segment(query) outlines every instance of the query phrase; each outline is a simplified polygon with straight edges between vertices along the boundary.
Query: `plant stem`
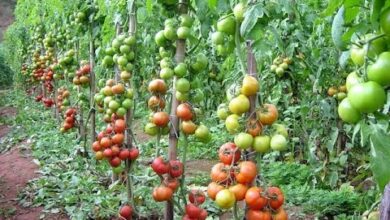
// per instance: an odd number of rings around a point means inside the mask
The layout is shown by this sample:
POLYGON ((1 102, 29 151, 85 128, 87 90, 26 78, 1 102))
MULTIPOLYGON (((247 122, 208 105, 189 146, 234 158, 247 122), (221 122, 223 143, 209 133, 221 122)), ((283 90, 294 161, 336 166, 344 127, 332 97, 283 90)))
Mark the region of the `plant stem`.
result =
POLYGON ((186 196, 185 183, 185 170, 187 158, 188 139, 187 135, 182 135, 184 136, 183 145, 183 154, 182 158, 183 170, 182 178, 181 176, 180 183, 181 195, 185 205, 186 204, 187 204, 186 196))

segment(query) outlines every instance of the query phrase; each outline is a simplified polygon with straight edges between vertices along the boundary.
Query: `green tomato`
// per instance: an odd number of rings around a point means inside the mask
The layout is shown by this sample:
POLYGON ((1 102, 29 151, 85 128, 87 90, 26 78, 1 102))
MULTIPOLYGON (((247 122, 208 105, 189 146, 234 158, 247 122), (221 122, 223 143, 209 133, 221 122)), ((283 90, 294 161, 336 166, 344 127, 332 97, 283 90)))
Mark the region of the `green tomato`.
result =
POLYGON ((253 147, 254 151, 258 152, 259 153, 267 153, 270 149, 270 145, 271 139, 270 137, 265 135, 266 136, 256 136, 253 141, 253 147))
POLYGON ((233 16, 228 16, 221 19, 217 22, 217 30, 221 32, 223 32, 227 34, 232 35, 235 33, 236 26, 236 22, 233 16))
POLYGON ((116 112, 117 115, 121 117, 125 116, 127 111, 124 107, 119 107, 116 112))
POLYGON ((128 63, 128 61, 126 57, 124 56, 120 56, 119 58, 118 56, 118 61, 117 59, 118 65, 122 66, 126 66, 128 63))
POLYGON ((171 26, 166 26, 164 29, 164 37, 169 40, 173 40, 172 41, 176 39, 177 36, 176 33, 175 29, 171 26))
POLYGON ((242 22, 244 20, 245 6, 243 3, 239 3, 236 5, 235 6, 233 10, 233 13, 235 17, 238 22, 242 22))
POLYGON ((374 64, 368 66, 367 73, 368 80, 377 82, 378 83, 383 86, 387 86, 390 85, 390 74, 389 69, 390 71, 390 52, 382 52, 377 59, 374 64))
POLYGON ((107 47, 105 50, 105 54, 111 56, 111 57, 115 54, 115 50, 111 47, 107 47))
POLYGON ((277 134, 273 136, 272 137, 270 143, 271 150, 272 149, 276 151, 282 151, 287 150, 287 142, 286 138, 283 135, 277 134))
POLYGON ((348 94, 348 98, 352 106, 360 112, 365 113, 372 113, 383 107, 386 101, 386 95, 385 91, 382 86, 375 82, 370 81, 365 83, 357 84, 351 88, 348 94))
MULTIPOLYGON (((359 46, 355 44, 352 45, 350 51, 352 60, 356 65, 361 66, 364 64, 364 59, 366 54, 369 58, 373 59, 378 55, 387 49, 386 40, 383 38, 379 38, 371 42, 369 49, 367 55, 366 52, 365 52, 368 45, 369 44, 365 44, 361 46, 359 46)), ((374 37, 376 36, 373 34, 367 34, 361 39, 364 41, 374 37)))
POLYGON ((191 65, 191 67, 196 71, 194 72, 199 72, 203 70, 207 67, 208 63, 208 58, 202 53, 198 53, 200 54, 197 54, 196 58, 196 62, 191 65))
POLYGON ((182 93, 185 93, 189 92, 190 88, 190 83, 187 79, 183 78, 181 78, 177 80, 175 84, 176 88, 176 90, 182 93))
POLYGON ((380 20, 380 26, 383 32, 384 33, 389 36, 390 36, 390 7, 389 7, 381 13, 380 20))
POLYGON ((180 16, 180 26, 184 26, 190 28, 191 28, 191 27, 193 24, 193 20, 191 16, 187 14, 183 14, 181 15, 180 16))
POLYGON ((133 105, 133 103, 131 99, 127 98, 123 101, 122 102, 121 106, 125 108, 127 110, 129 110, 133 105))
POLYGON ((162 47, 166 44, 166 40, 167 40, 164 35, 164 30, 162 30, 158 32, 155 36, 155 41, 158 46, 162 47))
POLYGON ((135 36, 130 36, 124 39, 124 43, 128 45, 128 46, 132 46, 135 45, 136 41, 136 40, 135 36))
POLYGON ((222 45, 224 42, 224 33, 217 31, 213 33, 212 32, 211 40, 213 44, 218 45, 222 45))
POLYGON ((351 105, 349 99, 343 99, 343 101, 339 104, 338 109, 338 114, 342 121, 349 123, 354 124, 361 120, 361 113, 351 105))
POLYGON ((112 42, 112 47, 114 51, 118 51, 121 45, 122 45, 120 41, 118 39, 114 39, 112 42))
POLYGON ((183 26, 181 28, 180 26, 177 30, 177 35, 178 39, 183 39, 183 40, 188 38, 190 35, 190 28, 183 26))
POLYGON ((120 106, 120 105, 117 101, 113 100, 111 100, 108 105, 109 109, 113 111, 114 113, 120 106))
POLYGON ((226 119, 228 116, 229 115, 229 111, 226 105, 227 104, 221 104, 218 106, 217 115, 220 120, 226 120, 226 119))
POLYGON ((202 140, 206 140, 208 139, 210 134, 209 131, 208 127, 204 125, 199 125, 195 131, 195 134, 194 134, 196 138, 202 141, 202 140))
POLYGON ((343 92, 340 92, 336 94, 336 97, 338 101, 341 101, 347 97, 347 94, 343 92))
POLYGON ((234 142, 238 148, 242 149, 243 150, 247 149, 251 147, 253 143, 253 139, 252 135, 251 135, 247 133, 242 132, 238 134, 234 137, 234 142))
POLYGON ((182 93, 178 91, 177 90, 175 96, 177 100, 184 102, 189 100, 189 93, 182 93))
POLYGON ((247 96, 241 94, 241 95, 238 96, 232 99, 229 103, 229 110, 234 114, 240 115, 248 111, 250 107, 250 103, 248 97, 245 97, 247 96))
POLYGON ((164 67, 166 68, 162 68, 160 71, 160 77, 165 80, 168 80, 172 78, 174 74, 173 70, 170 68, 164 67))
POLYGON ((232 134, 237 133, 240 129, 239 116, 235 114, 232 114, 228 116, 225 121, 225 126, 228 132, 232 134))
POLYGON ((352 72, 347 76, 346 81, 346 85, 347 91, 351 91, 349 90, 355 85, 362 83, 364 80, 360 77, 358 76, 356 72, 352 72))
POLYGON ((204 100, 204 94, 202 90, 201 89, 197 89, 195 92, 194 96, 192 98, 193 102, 198 103, 199 103, 204 100))
POLYGON ((187 72, 187 65, 184 63, 179 63, 179 65, 178 63, 174 69, 174 72, 176 76, 180 78, 185 76, 187 72))
POLYGON ((103 59, 102 64, 104 65, 102 66, 108 67, 112 67, 114 65, 114 61, 112 56, 106 55, 103 59))
POLYGON ((117 166, 119 167, 114 167, 112 168, 113 172, 113 173, 118 174, 122 173, 124 169, 123 168, 122 166, 117 166))
POLYGON ((145 126, 144 130, 146 134, 149 134, 147 135, 153 136, 157 135, 159 129, 158 128, 154 123, 147 123, 145 126))
POLYGON ((278 134, 283 135, 286 139, 288 136, 288 131, 285 125, 276 123, 271 126, 275 129, 275 133, 278 134))
POLYGON ((227 209, 232 208, 236 200, 235 197, 234 193, 232 192, 228 189, 223 189, 217 193, 216 196, 215 201, 218 206, 219 207, 223 209, 227 209))
POLYGON ((121 49, 119 49, 122 54, 126 54, 130 53, 131 49, 130 46, 129 46, 125 44, 123 45, 121 45, 120 48, 121 49))

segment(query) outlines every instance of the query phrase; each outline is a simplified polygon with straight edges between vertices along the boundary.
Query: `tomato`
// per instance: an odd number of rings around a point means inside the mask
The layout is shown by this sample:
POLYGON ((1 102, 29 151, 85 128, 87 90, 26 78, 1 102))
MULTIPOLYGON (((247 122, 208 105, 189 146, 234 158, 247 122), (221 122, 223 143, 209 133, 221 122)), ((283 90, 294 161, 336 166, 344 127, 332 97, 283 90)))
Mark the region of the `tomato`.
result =
POLYGON ((119 214, 122 218, 127 219, 131 219, 132 211, 132 207, 128 205, 124 205, 124 207, 123 205, 119 211, 119 214))
POLYGON ((112 158, 109 162, 112 167, 119 167, 121 163, 121 159, 119 157, 116 157, 112 158))
POLYGON ((177 117, 178 117, 182 120, 187 121, 192 119, 193 118, 192 109, 191 111, 191 106, 187 103, 182 103, 177 107, 176 112, 177 117))
POLYGON ((198 218, 198 220, 206 220, 208 214, 206 210, 204 209, 202 209, 200 214, 198 218))
POLYGON ((333 97, 338 91, 338 89, 334 87, 329 87, 328 91, 327 92, 328 96, 333 97))
POLYGON ((377 82, 378 83, 383 86, 387 86, 390 85, 390 73, 389 75, 388 71, 390 68, 390 52, 382 52, 377 59, 374 64, 368 66, 367 70, 367 74, 368 80, 377 82))
POLYGON ((233 9, 233 13, 235 17, 238 22, 242 22, 244 20, 245 6, 243 3, 238 3, 233 9))
POLYGON ((178 188, 180 183, 179 182, 177 178, 171 178, 169 177, 164 179, 164 184, 168 187, 172 189, 174 191, 178 188))
POLYGON ((252 137, 255 137, 261 134, 262 130, 262 128, 263 128, 261 124, 258 120, 254 119, 250 119, 247 123, 246 127, 247 131, 251 136, 252 134, 252 137))
POLYGON ((186 75, 187 71, 187 65, 184 63, 179 63, 179 65, 178 63, 174 69, 174 72, 177 77, 184 77, 186 75))
POLYGON ((113 136, 112 137, 112 143, 115 144, 122 144, 124 141, 125 137, 123 133, 118 133, 113 136))
POLYGON ((182 121, 181 126, 181 130, 182 130, 184 134, 189 135, 194 134, 197 128, 197 125, 190 120, 188 121, 182 121))
POLYGON ((277 210, 276 214, 272 216, 274 217, 271 219, 276 220, 287 220, 288 218, 288 216, 286 212, 283 208, 279 208, 281 209, 277 210))
POLYGON ((119 155, 120 151, 120 149, 118 145, 113 145, 112 147, 111 145, 112 155, 112 156, 116 156, 119 155))
POLYGON ((163 34, 164 32, 164 37, 169 40, 173 40, 172 41, 176 39, 177 35, 176 37, 175 29, 171 26, 165 26, 164 30, 163 34))
POLYGON ((104 155, 102 151, 99 151, 95 153, 95 159, 98 160, 102 160, 104 157, 104 155))
POLYGON ((169 171, 170 176, 174 178, 180 177, 183 173, 183 168, 184 170, 183 164, 178 160, 173 160, 169 161, 170 170, 169 171))
POLYGON ((191 218, 196 218, 196 220, 199 216, 201 212, 201 208, 200 208, 195 205, 190 203, 185 206, 185 213, 191 218))
POLYGON ((225 126, 228 132, 232 134, 236 133, 238 132, 240 128, 239 117, 237 114, 232 114, 227 117, 225 121, 225 126))
POLYGON ((119 83, 119 84, 113 86, 112 88, 112 92, 115 94, 123 94, 125 92, 125 88, 123 84, 119 83))
POLYGON ((258 80, 254 77, 249 75, 245 75, 245 77, 244 77, 241 89, 241 93, 246 96, 251 96, 256 94, 259 90, 259 84, 258 80))
POLYGON ((150 97, 148 101, 148 108, 152 110, 153 111, 161 110, 165 108, 165 103, 164 99, 161 98, 161 97, 153 95, 153 96, 150 97))
POLYGON ((206 198, 204 193, 200 190, 193 190, 195 189, 191 190, 188 196, 189 197, 189 201, 194 204, 196 205, 200 205, 204 203, 206 198))
MULTIPOLYGON (((367 54, 365 52, 368 45, 369 44, 365 44, 361 46, 357 45, 361 43, 357 42, 354 44, 352 44, 350 51, 352 60, 356 65, 361 66, 364 64, 364 58, 366 54, 369 58, 373 59, 382 52, 386 50, 386 42, 384 38, 379 38, 371 42, 369 49, 367 54)), ((367 34, 360 40, 365 41, 371 38, 375 37, 375 35, 373 34, 367 34)))
POLYGON ((95 141, 94 143, 93 141, 92 148, 94 152, 98 152, 98 151, 102 150, 102 146, 101 148, 99 141, 95 141))
POLYGON ((238 134, 234 137, 234 142, 238 148, 242 149, 243 150, 247 149, 251 147, 253 142, 253 136, 247 133, 242 132, 238 134))
POLYGON ((215 200, 216 196, 217 193, 223 189, 224 189, 224 187, 215 182, 211 182, 208 186, 207 191, 208 197, 213 200, 215 200))
POLYGON ((217 115, 220 120, 224 120, 228 117, 229 113, 229 111, 226 105, 225 104, 221 104, 218 106, 217 115))
POLYGON ((164 201, 168 201, 171 200, 173 194, 173 190, 171 188, 164 186, 160 186, 156 188, 153 191, 152 195, 154 200, 158 202, 164 201))
POLYGON ((188 91, 187 93, 182 93, 178 91, 176 91, 175 96, 178 101, 185 102, 189 100, 189 95, 188 91))
POLYGON ((288 138, 288 131, 286 127, 284 126, 286 125, 280 124, 273 124, 272 127, 275 128, 276 132, 274 133, 279 134, 285 137, 286 138, 288 138))
POLYGON ((227 16, 221 19, 217 22, 217 30, 221 32, 223 32, 227 34, 232 35, 235 33, 236 26, 236 22, 233 16, 227 16))
POLYGON ((241 152, 236 146, 234 143, 229 142, 224 144, 219 148, 218 154, 219 158, 222 163, 227 165, 231 165, 239 161, 241 157, 241 152))
POLYGON ((191 27, 193 23, 193 19, 190 15, 186 14, 184 14, 180 15, 180 19, 179 17, 181 24, 180 22, 180 26, 184 26, 189 28, 191 27))
POLYGON ((271 149, 278 151, 282 151, 287 150, 287 140, 284 135, 279 134, 275 134, 271 139, 270 144, 271 149))
POLYGON ((263 208, 267 205, 268 200, 262 195, 263 191, 261 188, 255 186, 250 188, 249 188, 246 193, 245 198, 246 203, 250 209, 257 210, 259 210, 263 208))
POLYGON ((154 123, 147 123, 145 126, 144 130, 146 134, 153 136, 157 135, 159 129, 158 128, 154 123))
POLYGON ((110 138, 107 137, 103 137, 100 141, 100 146, 104 148, 107 148, 112 146, 112 142, 110 138))
POLYGON ((171 79, 174 75, 174 73, 172 69, 168 67, 164 67, 166 68, 162 68, 160 71, 160 77, 165 80, 167 80, 171 79))
POLYGON ((130 155, 130 151, 128 149, 125 149, 121 150, 119 154, 119 158, 122 160, 124 160, 128 159, 130 155))
POLYGON ((151 165, 152 169, 159 175, 162 175, 167 173, 171 170, 170 169, 169 163, 165 162, 163 158, 162 157, 158 157, 154 159, 151 165))
POLYGON ((267 193, 269 200, 269 205, 272 209, 276 210, 280 208, 283 205, 284 201, 284 196, 281 190, 277 187, 270 187, 267 189, 267 193))
POLYGON ((157 112, 153 114, 153 116, 152 120, 155 125, 159 127, 163 127, 167 126, 169 121, 169 117, 168 113, 164 112, 157 112))
POLYGON ((187 79, 183 78, 181 78, 177 80, 175 84, 176 88, 176 90, 182 93, 184 93, 189 92, 190 88, 190 83, 187 79))
POLYGON ((257 173, 257 168, 255 163, 251 161, 244 161, 238 164, 239 169, 238 173, 235 174, 236 181, 239 183, 244 184, 249 184, 253 182, 256 177, 257 173))
POLYGON ((248 189, 248 187, 246 185, 238 183, 238 184, 233 185, 229 187, 229 190, 234 193, 236 201, 240 201, 245 199, 245 195, 248 189))
POLYGON ((216 196, 215 201, 218 207, 222 208, 223 209, 228 209, 232 207, 233 207, 234 203, 236 202, 235 198, 234 193, 227 189, 223 189, 219 191, 216 196))
POLYGON ((255 210, 249 209, 246 214, 246 219, 249 220, 271 220, 272 218, 272 216, 270 212, 265 210, 255 210))
POLYGON ((386 101, 386 94, 384 89, 378 83, 371 81, 359 84, 352 87, 348 94, 348 98, 351 104, 354 108, 360 112, 365 113, 370 113, 374 112, 383 107, 386 101))
POLYGON ((258 136, 254 138, 253 143, 253 147, 254 151, 258 152, 259 153, 267 153, 269 151, 270 147, 271 138, 270 137, 265 135, 266 136, 258 136))
POLYGON ((390 9, 389 7, 387 8, 381 13, 380 20, 380 26, 382 30, 386 35, 390 36, 390 9))
POLYGON ((212 167, 210 175, 212 181, 215 182, 223 184, 226 183, 230 183, 233 177, 228 169, 229 169, 229 166, 228 166, 223 163, 217 163, 212 167))
POLYGON ((264 104, 256 113, 258 118, 262 125, 270 125, 274 123, 278 118, 278 111, 275 105, 271 104, 264 104))
POLYGON ((134 160, 138 158, 139 154, 139 149, 135 147, 132 147, 129 151, 129 159, 134 160))
POLYGON ((162 30, 158 32, 155 36, 155 41, 157 45, 161 47, 164 46, 165 46, 166 42, 166 39, 164 35, 164 30, 162 30))
POLYGON ((183 26, 182 26, 177 29, 177 33, 178 39, 187 39, 190 35, 191 33, 190 28, 183 26))
POLYGON ((200 124, 202 125, 199 125, 195 131, 195 137, 202 141, 205 141, 209 139, 210 137, 210 135, 209 130, 207 126, 200 124))
POLYGON ((151 81, 148 86, 148 91, 152 93, 166 94, 167 88, 165 81, 164 83, 164 80, 159 79, 155 79, 151 81))
POLYGON ((349 100, 350 99, 345 99, 339 104, 338 109, 338 114, 341 119, 345 122, 349 123, 354 124, 361 120, 361 114, 358 110, 353 107, 352 106, 349 100))
POLYGON ((223 45, 224 41, 224 33, 217 31, 215 32, 211 35, 211 39, 213 43, 213 44, 218 45, 223 45))
POLYGON ((203 70, 207 67, 208 62, 208 58, 202 53, 200 53, 196 55, 196 59, 195 64, 194 62, 191 66, 192 68, 195 72, 199 72, 203 70))
POLYGON ((114 113, 120 106, 119 102, 115 101, 117 100, 112 100, 110 101, 108 106, 110 110, 112 110, 114 113))
POLYGON ((250 107, 250 103, 248 97, 245 97, 247 96, 241 94, 241 95, 238 96, 232 99, 229 103, 229 110, 234 114, 240 115, 248 111, 250 107))
POLYGON ((114 129, 115 133, 123 133, 125 131, 126 125, 125 120, 121 119, 119 119, 115 121, 114 125, 114 129))

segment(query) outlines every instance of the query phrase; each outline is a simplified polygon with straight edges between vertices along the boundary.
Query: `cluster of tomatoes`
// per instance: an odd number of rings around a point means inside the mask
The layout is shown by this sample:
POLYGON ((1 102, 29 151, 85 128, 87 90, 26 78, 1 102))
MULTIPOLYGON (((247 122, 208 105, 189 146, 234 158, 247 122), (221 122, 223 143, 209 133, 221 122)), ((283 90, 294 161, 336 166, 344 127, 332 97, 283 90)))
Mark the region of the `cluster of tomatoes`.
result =
POLYGON ((245 150, 251 148, 259 153, 266 153, 271 149, 278 151, 282 151, 287 149, 287 142, 288 132, 284 125, 275 123, 278 118, 278 111, 275 105, 271 104, 264 104, 258 108, 256 110, 249 118, 246 123, 242 123, 244 113, 248 113, 250 109, 250 104, 249 97, 255 95, 259 89, 259 85, 258 81, 254 76, 246 75, 243 80, 241 87, 234 88, 233 94, 237 96, 233 97, 232 95, 228 96, 229 101, 228 105, 222 103, 218 108, 217 115, 221 120, 225 120, 225 126, 229 133, 235 134, 234 141, 238 148, 245 150), (263 134, 265 130, 265 126, 269 126, 272 125, 272 135, 267 135, 263 134))
POLYGON ((206 219, 208 214, 206 210, 200 207, 205 201, 206 198, 204 193, 200 190, 198 190, 194 189, 190 191, 188 195, 188 199, 190 203, 185 206, 185 214, 182 219, 185 220, 204 220, 206 219))
POLYGON ((339 101, 341 101, 345 98, 347 97, 347 89, 345 84, 337 87, 338 86, 333 86, 329 87, 327 91, 327 95, 330 97, 334 97, 335 98, 339 101))
POLYGON ((284 57, 278 56, 273 61, 273 63, 270 68, 272 72, 275 72, 278 77, 282 77, 288 69, 290 67, 288 66, 292 64, 292 59, 288 57, 284 57))
POLYGON ((63 111, 64 109, 70 105, 69 96, 70 98, 70 92, 66 88, 62 87, 58 89, 57 90, 57 103, 56 107, 58 108, 59 112, 63 111))
POLYGON ((51 108, 55 103, 53 99, 48 97, 43 97, 42 100, 43 103, 46 108, 51 108))
POLYGON ((70 79, 73 79, 75 76, 75 71, 77 62, 75 58, 75 50, 71 49, 67 51, 63 54, 63 55, 58 61, 58 68, 60 67, 64 70, 64 74, 70 79))
POLYGON ((211 36, 211 40, 216 47, 217 54, 220 56, 226 56, 230 54, 234 51, 235 47, 235 37, 234 37, 236 30, 236 26, 240 24, 244 19, 244 15, 246 7, 243 3, 238 3, 233 9, 233 13, 222 17, 218 20, 216 30, 211 36))
POLYGON ((388 20, 390 17, 390 10, 388 9, 382 12, 381 20, 380 24, 384 34, 382 37, 374 34, 367 34, 353 44, 350 49, 352 62, 358 67, 362 67, 367 64, 366 78, 360 68, 349 74, 346 79, 346 84, 347 98, 344 99, 339 103, 338 110, 339 117, 344 121, 348 123, 354 124, 360 121, 364 114, 374 113, 383 108, 387 100, 387 91, 384 89, 390 85, 390 78, 387 70, 390 68, 390 52, 387 47, 387 41, 390 36, 390 29, 387 29, 388 20))
POLYGON ((91 71, 91 69, 90 64, 88 64, 84 63, 76 72, 76 74, 73 78, 73 84, 76 85, 88 86, 89 84, 90 78, 89 80, 89 75, 91 71))
POLYGON ((178 178, 182 177, 184 167, 182 163, 178 160, 174 160, 166 161, 161 157, 157 157, 151 162, 151 167, 156 174, 160 176, 161 180, 162 180, 160 186, 154 188, 152 195, 155 201, 159 202, 171 200, 174 192, 178 188, 179 182, 178 178))
MULTIPOLYGON (((119 117, 124 117, 129 109, 130 110, 133 105, 133 100, 132 102, 133 94, 133 90, 130 88, 126 88, 124 84, 119 82, 117 83, 112 79, 106 80, 105 86, 101 88, 99 93, 95 94, 94 98, 100 113, 104 113, 104 118, 103 116, 104 121, 108 123, 111 122, 112 116, 115 115, 119 117)), ((99 82, 100 86, 104 86, 104 80, 99 82)))
POLYGON ((135 67, 133 63, 135 59, 135 54, 134 47, 136 43, 136 39, 134 35, 129 35, 121 34, 116 37, 111 43, 111 47, 107 47, 105 50, 105 56, 103 60, 102 64, 107 67, 111 67, 115 64, 117 65, 119 70, 122 71, 120 75, 121 79, 125 82, 130 81, 131 73, 135 67))
POLYGON ((211 135, 208 128, 204 125, 203 124, 199 125, 198 125, 194 123, 195 117, 195 113, 192 107, 189 103, 182 103, 177 107, 176 112, 177 117, 181 120, 181 124, 180 128, 183 133, 187 135, 193 135, 193 133, 198 140, 203 142, 207 142, 211 139, 211 135))
POLYGON ((95 157, 98 161, 104 158, 108 160, 110 165, 113 167, 119 167, 121 164, 121 162, 128 159, 133 160, 137 159, 139 155, 139 149, 133 146, 129 150, 126 146, 125 142, 125 137, 124 133, 126 128, 126 124, 124 118, 113 114, 112 117, 111 123, 107 125, 106 129, 98 134, 97 139, 92 145, 92 149, 95 153, 95 157))
MULTIPOLYGON (((258 217, 265 213, 269 214, 270 218, 263 218, 266 219, 271 219, 271 211, 277 214, 275 215, 281 215, 286 212, 281 207, 284 201, 284 196, 280 189, 276 187, 270 187, 265 190, 261 187, 255 186, 251 186, 256 179, 258 172, 255 162, 249 161, 240 161, 241 157, 241 151, 234 143, 228 142, 221 146, 218 153, 220 161, 220 163, 215 164, 212 168, 210 176, 212 181, 208 186, 207 192, 209 197, 221 208, 226 209, 232 208, 237 201, 245 201, 250 210, 247 213, 247 219, 264 219, 258 217)), ((281 219, 288 219, 287 218, 279 218, 281 219)))
POLYGON ((76 118, 77 110, 74 108, 69 108, 65 111, 64 118, 64 122, 61 128, 60 129, 61 132, 66 132, 70 130, 71 129, 76 126, 76 118))

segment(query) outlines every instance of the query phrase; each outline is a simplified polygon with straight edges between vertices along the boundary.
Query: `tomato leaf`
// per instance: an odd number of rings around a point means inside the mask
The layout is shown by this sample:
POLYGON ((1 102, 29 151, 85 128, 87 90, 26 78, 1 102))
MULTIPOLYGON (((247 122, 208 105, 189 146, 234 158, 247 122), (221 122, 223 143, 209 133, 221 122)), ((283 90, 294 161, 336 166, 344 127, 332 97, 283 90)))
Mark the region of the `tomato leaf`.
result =
POLYGON ((217 0, 208 0, 208 4, 209 8, 215 10, 215 9, 217 5, 217 0))
POLYGON ((340 7, 343 2, 338 0, 330 0, 326 9, 322 12, 322 16, 329 16, 333 15, 333 14, 337 9, 338 8, 340 7))
POLYGON ((375 130, 371 136, 370 142, 371 146, 371 168, 374 176, 381 190, 383 190, 385 186, 390 180, 390 173, 388 170, 388 163, 390 160, 390 149, 389 145, 390 141, 390 138, 386 132, 377 128, 376 126, 373 126, 375 130))
POLYGON ((240 30, 241 36, 245 36, 250 33, 253 28, 256 24, 258 20, 258 18, 262 18, 264 15, 264 11, 261 5, 259 4, 252 6, 248 11, 245 12, 245 17, 240 30))
POLYGON ((338 49, 345 49, 345 44, 343 40, 342 39, 344 27, 344 17, 345 9, 343 5, 338 11, 333 20, 331 32, 332 39, 335 45, 338 49))
POLYGON ((385 3, 385 0, 373 0, 373 2, 371 6, 371 23, 377 25, 379 20, 381 10, 383 7, 385 3))
POLYGON ((148 14, 151 14, 152 12, 153 7, 153 3, 152 0, 146 0, 146 7, 148 14))

